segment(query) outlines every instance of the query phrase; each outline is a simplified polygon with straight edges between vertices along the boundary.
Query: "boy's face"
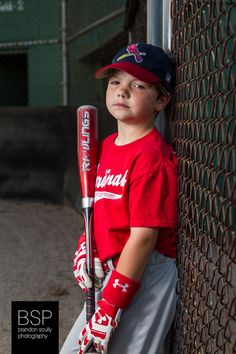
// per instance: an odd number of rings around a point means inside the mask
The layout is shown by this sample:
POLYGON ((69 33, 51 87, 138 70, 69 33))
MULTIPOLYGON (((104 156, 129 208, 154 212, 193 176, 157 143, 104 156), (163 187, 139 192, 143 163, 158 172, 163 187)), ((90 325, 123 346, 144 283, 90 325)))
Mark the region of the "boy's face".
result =
POLYGON ((125 72, 116 70, 109 79, 106 94, 106 104, 109 111, 118 121, 134 124, 140 122, 153 122, 157 112, 161 110, 163 105, 157 97, 158 95, 154 87, 147 83, 139 80, 125 72))

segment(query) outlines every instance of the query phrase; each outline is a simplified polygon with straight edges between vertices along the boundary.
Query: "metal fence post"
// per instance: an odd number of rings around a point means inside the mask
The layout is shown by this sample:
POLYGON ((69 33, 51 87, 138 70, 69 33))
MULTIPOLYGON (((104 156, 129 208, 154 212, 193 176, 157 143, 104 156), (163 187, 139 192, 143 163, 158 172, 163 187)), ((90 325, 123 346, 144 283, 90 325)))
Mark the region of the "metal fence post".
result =
MULTIPOLYGON (((171 0, 147 0, 147 42, 154 45, 161 47, 165 50, 167 54, 171 56, 171 14, 170 16, 171 0)), ((172 130, 170 118, 172 115, 172 107, 169 106, 167 110, 163 112, 159 113, 158 117, 156 121, 156 127, 166 139, 170 144, 172 140, 172 135, 171 130, 172 130)))

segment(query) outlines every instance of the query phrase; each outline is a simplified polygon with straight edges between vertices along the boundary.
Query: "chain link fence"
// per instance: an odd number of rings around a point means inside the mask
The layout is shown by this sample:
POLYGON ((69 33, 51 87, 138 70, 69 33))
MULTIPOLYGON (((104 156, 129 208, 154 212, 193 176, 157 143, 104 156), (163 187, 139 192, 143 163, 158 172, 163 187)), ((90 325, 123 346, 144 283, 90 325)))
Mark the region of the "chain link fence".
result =
POLYGON ((176 332, 175 353, 188 354, 224 353, 229 354, 236 352, 236 233, 235 203, 236 187, 236 126, 235 115, 236 111, 235 78, 236 70, 235 47, 236 2, 232 0, 204 1, 193 0, 172 1, 171 11, 173 26, 172 48, 177 66, 176 80, 175 129, 175 146, 179 160, 180 179, 179 184, 179 229, 178 236, 179 300, 175 326, 176 332))

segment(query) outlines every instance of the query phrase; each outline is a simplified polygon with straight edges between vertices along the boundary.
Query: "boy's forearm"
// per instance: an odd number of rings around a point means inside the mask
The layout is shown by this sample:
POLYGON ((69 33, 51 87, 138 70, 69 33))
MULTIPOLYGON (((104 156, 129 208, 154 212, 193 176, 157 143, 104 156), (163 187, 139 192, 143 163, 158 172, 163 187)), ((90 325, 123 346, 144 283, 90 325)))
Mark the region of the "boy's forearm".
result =
POLYGON ((134 280, 140 280, 144 270, 145 266, 154 247, 155 246, 158 234, 158 228, 138 228, 132 228, 130 237, 125 246, 120 256, 116 269, 118 272, 134 280))

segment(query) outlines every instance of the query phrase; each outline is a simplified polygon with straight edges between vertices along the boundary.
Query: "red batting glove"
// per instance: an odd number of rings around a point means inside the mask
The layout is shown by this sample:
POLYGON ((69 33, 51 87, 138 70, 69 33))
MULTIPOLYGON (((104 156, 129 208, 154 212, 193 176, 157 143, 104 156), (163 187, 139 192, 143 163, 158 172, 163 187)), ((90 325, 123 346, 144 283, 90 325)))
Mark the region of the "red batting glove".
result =
POLYGON ((104 354, 107 353, 107 349, 109 341, 115 329, 118 325, 118 319, 120 311, 117 307, 107 302, 107 301, 103 299, 98 302, 98 307, 95 313, 91 319, 81 332, 79 338, 79 343, 80 349, 78 354, 85 353, 88 348, 93 344, 93 345, 97 352, 104 354))
POLYGON ((118 325, 119 318, 121 313, 120 309, 125 309, 131 302, 140 285, 140 283, 129 278, 119 273, 114 269, 102 294, 102 300, 98 301, 98 308, 88 323, 80 333, 79 340, 80 350, 78 354, 83 354, 93 344, 97 351, 102 354, 106 354, 107 352, 109 341, 114 331, 118 325))
MULTIPOLYGON (((78 284, 82 289, 85 293, 87 289, 88 289, 92 287, 92 282, 88 275, 87 271, 86 260, 86 248, 85 235, 83 234, 80 238, 77 249, 73 258, 73 267, 74 275, 76 279, 78 284)), ((94 266, 95 287, 97 287, 98 288, 102 286, 102 280, 104 277, 104 272, 101 260, 99 258, 95 249, 93 254, 94 266)))

